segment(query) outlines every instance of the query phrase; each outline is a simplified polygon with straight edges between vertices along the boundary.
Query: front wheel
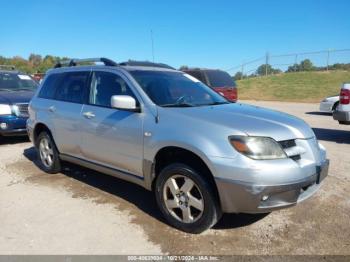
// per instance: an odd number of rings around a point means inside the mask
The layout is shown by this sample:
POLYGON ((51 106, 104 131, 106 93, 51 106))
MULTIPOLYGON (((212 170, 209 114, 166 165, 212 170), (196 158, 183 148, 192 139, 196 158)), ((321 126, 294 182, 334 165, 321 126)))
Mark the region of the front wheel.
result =
POLYGON ((172 164, 163 169, 157 178, 155 187, 157 203, 166 220, 174 227, 186 232, 193 233, 200 233, 213 226, 219 219, 221 215, 220 207, 217 199, 215 195, 211 184, 207 180, 205 176, 201 176, 197 171, 186 165, 177 163, 179 164, 172 164))
POLYGON ((50 173, 54 174, 60 172, 61 168, 61 162, 60 164, 59 154, 54 142, 51 136, 48 132, 44 131, 40 133, 37 139, 36 143, 36 147, 38 152, 39 162, 41 169, 48 173, 50 173))

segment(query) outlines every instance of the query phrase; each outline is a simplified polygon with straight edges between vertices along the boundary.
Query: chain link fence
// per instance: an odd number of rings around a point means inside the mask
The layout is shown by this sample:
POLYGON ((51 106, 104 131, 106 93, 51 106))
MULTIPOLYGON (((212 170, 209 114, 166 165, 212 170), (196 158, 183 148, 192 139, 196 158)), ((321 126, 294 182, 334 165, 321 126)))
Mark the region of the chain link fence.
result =
POLYGON ((350 63, 350 49, 327 49, 329 50, 283 54, 277 55, 267 52, 264 56, 241 63, 243 64, 226 69, 230 73, 241 79, 248 77, 264 76, 272 74, 283 73, 283 72, 304 71, 300 68, 300 64, 307 59, 312 62, 312 70, 317 70, 319 71, 324 70, 341 69, 340 64, 345 64, 350 63))

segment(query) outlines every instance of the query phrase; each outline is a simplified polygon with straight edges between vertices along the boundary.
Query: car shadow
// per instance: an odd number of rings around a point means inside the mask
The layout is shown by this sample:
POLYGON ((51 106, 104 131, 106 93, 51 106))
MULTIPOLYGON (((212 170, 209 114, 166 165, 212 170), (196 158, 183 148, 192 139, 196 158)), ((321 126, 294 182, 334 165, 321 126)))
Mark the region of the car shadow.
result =
POLYGON ((313 128, 313 130, 318 140, 320 140, 334 142, 342 144, 350 144, 350 129, 349 131, 343 130, 328 129, 322 128, 313 128))
POLYGON ((25 143, 30 141, 28 137, 26 136, 12 136, 14 137, 8 136, 0 136, 0 147, 1 145, 16 144, 21 143, 25 143))
POLYGON ((218 230, 227 229, 238 228, 248 226, 255 223, 269 215, 269 213, 257 214, 245 214, 242 213, 238 214, 223 214, 222 219, 212 228, 218 230))
MULTIPOLYGON (((120 198, 121 198, 132 204, 147 214, 158 220, 158 221, 167 225, 167 223, 159 210, 153 193, 140 186, 105 174, 70 163, 63 163, 63 170, 61 173, 68 177, 96 188, 120 198)), ((252 215, 248 214, 224 214, 222 218, 213 228, 215 230, 244 227, 254 223, 259 220, 265 217, 267 214, 252 215)), ((39 164, 35 148, 33 147, 24 150, 24 156, 39 168, 39 164)))
POLYGON ((328 116, 332 116, 332 113, 331 112, 327 113, 328 112, 322 112, 314 111, 312 112, 305 112, 305 114, 312 115, 328 116))

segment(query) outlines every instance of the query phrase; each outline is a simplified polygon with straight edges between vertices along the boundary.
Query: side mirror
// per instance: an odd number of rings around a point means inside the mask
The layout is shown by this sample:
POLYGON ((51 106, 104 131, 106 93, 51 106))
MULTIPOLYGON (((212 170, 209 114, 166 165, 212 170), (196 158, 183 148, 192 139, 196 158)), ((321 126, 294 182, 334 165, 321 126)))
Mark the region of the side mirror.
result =
POLYGON ((136 105, 136 101, 133 97, 126 95, 115 95, 111 97, 111 104, 112 108, 121 109, 119 110, 135 111, 139 111, 139 109, 136 105))

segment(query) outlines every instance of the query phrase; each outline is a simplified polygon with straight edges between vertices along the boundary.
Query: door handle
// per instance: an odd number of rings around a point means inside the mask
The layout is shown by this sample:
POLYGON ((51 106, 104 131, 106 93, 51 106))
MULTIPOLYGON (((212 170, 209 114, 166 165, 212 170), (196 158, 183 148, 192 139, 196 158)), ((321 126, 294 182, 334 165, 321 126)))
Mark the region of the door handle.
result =
POLYGON ((55 106, 50 106, 48 109, 48 111, 52 113, 56 111, 56 110, 55 106))
POLYGON ((95 117, 95 114, 92 112, 87 112, 83 113, 83 116, 88 119, 91 119, 95 117))

